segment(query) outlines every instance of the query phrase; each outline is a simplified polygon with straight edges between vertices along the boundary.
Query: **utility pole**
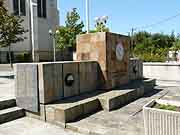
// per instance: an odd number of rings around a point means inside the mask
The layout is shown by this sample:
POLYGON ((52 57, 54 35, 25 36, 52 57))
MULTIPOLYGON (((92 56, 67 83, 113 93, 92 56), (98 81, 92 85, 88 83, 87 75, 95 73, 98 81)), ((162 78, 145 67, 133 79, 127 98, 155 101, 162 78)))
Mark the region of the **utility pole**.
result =
POLYGON ((89 0, 86 0, 86 30, 88 34, 89 32, 90 26, 89 25, 89 21, 90 23, 89 18, 89 0))

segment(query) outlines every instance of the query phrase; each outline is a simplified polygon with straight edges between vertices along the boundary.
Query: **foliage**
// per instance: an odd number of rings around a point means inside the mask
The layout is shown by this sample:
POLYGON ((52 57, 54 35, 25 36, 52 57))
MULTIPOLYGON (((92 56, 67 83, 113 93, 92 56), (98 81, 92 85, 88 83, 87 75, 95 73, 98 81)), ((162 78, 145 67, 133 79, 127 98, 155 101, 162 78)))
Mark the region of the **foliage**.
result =
POLYGON ((76 36, 81 33, 82 33, 82 28, 83 30, 84 25, 82 21, 80 21, 80 15, 78 13, 76 8, 73 8, 72 11, 67 13, 66 17, 65 26, 61 26, 57 29, 58 31, 58 33, 56 35, 56 39, 57 47, 61 49, 63 49, 67 47, 73 47, 75 50, 76 46, 76 36))
POLYGON ((176 40, 171 48, 172 50, 178 52, 176 51, 180 50, 180 40, 178 40, 180 39, 176 40))
POLYGON ((24 52, 25 53, 18 54, 16 57, 17 62, 26 62, 31 60, 31 54, 24 52))
MULTIPOLYGON (((109 32, 109 28, 107 27, 106 26, 104 23, 98 23, 96 26, 94 31, 97 32, 109 32)), ((93 34, 93 31, 92 32, 93 34)))
POLYGON ((7 10, 4 6, 4 0, 0 0, 0 47, 7 47, 9 48, 9 52, 10 64, 11 62, 10 48, 11 44, 19 42, 24 40, 26 38, 22 36, 25 32, 26 32, 22 25, 21 25, 23 21, 20 17, 12 15, 9 14, 7 10))
POLYGON ((172 105, 166 105, 160 104, 156 104, 154 108, 161 109, 165 110, 176 111, 177 107, 172 105))
POLYGON ((133 38, 134 40, 135 45, 133 49, 134 54, 142 59, 143 61, 148 62, 163 62, 167 60, 168 51, 169 51, 171 47, 173 47, 175 43, 177 38, 175 36, 173 31, 171 35, 167 35, 162 33, 158 33, 152 34, 145 31, 141 31, 141 32, 136 33, 133 38))

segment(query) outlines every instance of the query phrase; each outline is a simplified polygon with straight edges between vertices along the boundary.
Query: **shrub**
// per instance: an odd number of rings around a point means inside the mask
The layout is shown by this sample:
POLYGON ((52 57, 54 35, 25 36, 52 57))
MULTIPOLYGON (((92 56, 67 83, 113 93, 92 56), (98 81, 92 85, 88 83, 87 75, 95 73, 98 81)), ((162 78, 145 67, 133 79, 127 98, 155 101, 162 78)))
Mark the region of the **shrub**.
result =
POLYGON ((31 55, 28 53, 23 53, 16 55, 16 60, 15 58, 16 62, 27 62, 31 61, 31 55))

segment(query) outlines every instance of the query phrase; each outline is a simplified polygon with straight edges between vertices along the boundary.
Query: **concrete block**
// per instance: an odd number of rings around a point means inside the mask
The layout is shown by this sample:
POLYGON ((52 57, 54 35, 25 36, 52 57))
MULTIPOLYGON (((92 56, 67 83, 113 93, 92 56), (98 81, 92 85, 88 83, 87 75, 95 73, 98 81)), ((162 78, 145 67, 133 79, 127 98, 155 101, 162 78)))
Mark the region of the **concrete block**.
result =
POLYGON ((58 125, 62 126, 66 124, 67 122, 71 122, 76 120, 87 115, 88 114, 92 114, 96 112, 101 109, 99 100, 95 97, 85 98, 87 96, 83 97, 79 96, 81 97, 75 97, 68 99, 56 102, 57 103, 46 105, 46 118, 47 122, 49 122, 58 125))
POLYGON ((17 64, 15 67, 15 91, 17 106, 22 108, 26 110, 28 110, 34 112, 39 112, 39 102, 38 85, 38 71, 37 64, 17 64))
POLYGON ((142 79, 143 77, 143 64, 141 60, 136 58, 132 58, 130 59, 129 72, 129 76, 130 80, 142 79))
POLYGON ((40 103, 44 104, 53 102, 63 98, 63 86, 62 67, 62 63, 45 63, 43 64, 39 64, 38 66, 39 72, 39 89, 40 103))
POLYGON ((120 86, 119 85, 128 83, 129 79, 128 76, 129 56, 129 46, 128 37, 121 35, 111 33, 99 32, 101 33, 86 34, 78 36, 77 41, 77 60, 88 60, 97 61, 101 70, 101 74, 97 74, 103 76, 99 78, 103 78, 105 80, 99 80, 101 84, 100 88, 104 89, 108 89, 116 87, 120 86), (123 48, 124 52, 124 54, 122 60, 118 60, 116 51, 120 43, 123 48), (125 77, 127 80, 125 79, 121 79, 125 77))
POLYGON ((47 104, 46 109, 46 114, 47 122, 48 122, 59 125, 60 124, 64 124, 68 122, 74 121, 75 120, 81 116, 83 115, 83 109, 82 105, 79 105, 67 108, 60 108, 57 106, 55 107, 49 106, 47 104))
POLYGON ((154 90, 154 86, 156 85, 156 79, 147 79, 145 80, 144 81, 144 93, 146 93, 150 92, 154 90))
POLYGON ((97 69, 98 63, 96 62, 80 62, 79 65, 79 70, 80 86, 80 94, 83 93, 95 91, 97 89, 98 79, 98 73, 97 69))
POLYGON ((64 91, 64 97, 67 98, 65 97, 70 97, 74 96, 79 95, 80 91, 79 84, 79 62, 69 62, 67 63, 63 63, 63 77, 64 83, 63 81, 64 91), (69 79, 70 83, 68 84, 67 82, 69 79))
POLYGON ((86 103, 82 104, 83 106, 83 115, 92 114, 100 110, 101 110, 100 103, 98 99, 92 99, 90 100, 88 101, 90 102, 84 102, 86 103))
POLYGON ((114 90, 106 93, 99 96, 98 97, 99 100, 102 107, 105 111, 110 111, 118 108, 122 106, 127 104, 127 103, 131 102, 140 97, 144 94, 144 90, 143 87, 139 86, 138 88, 132 89, 124 89, 114 90))

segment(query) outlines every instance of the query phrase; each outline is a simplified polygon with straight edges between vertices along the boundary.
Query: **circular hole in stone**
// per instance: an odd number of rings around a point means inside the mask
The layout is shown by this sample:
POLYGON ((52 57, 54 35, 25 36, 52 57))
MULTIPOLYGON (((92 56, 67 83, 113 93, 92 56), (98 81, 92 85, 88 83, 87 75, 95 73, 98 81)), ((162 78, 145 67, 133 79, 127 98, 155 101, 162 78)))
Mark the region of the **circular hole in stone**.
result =
POLYGON ((65 84, 68 86, 72 86, 74 82, 74 77, 72 73, 68 73, 65 78, 65 84))

